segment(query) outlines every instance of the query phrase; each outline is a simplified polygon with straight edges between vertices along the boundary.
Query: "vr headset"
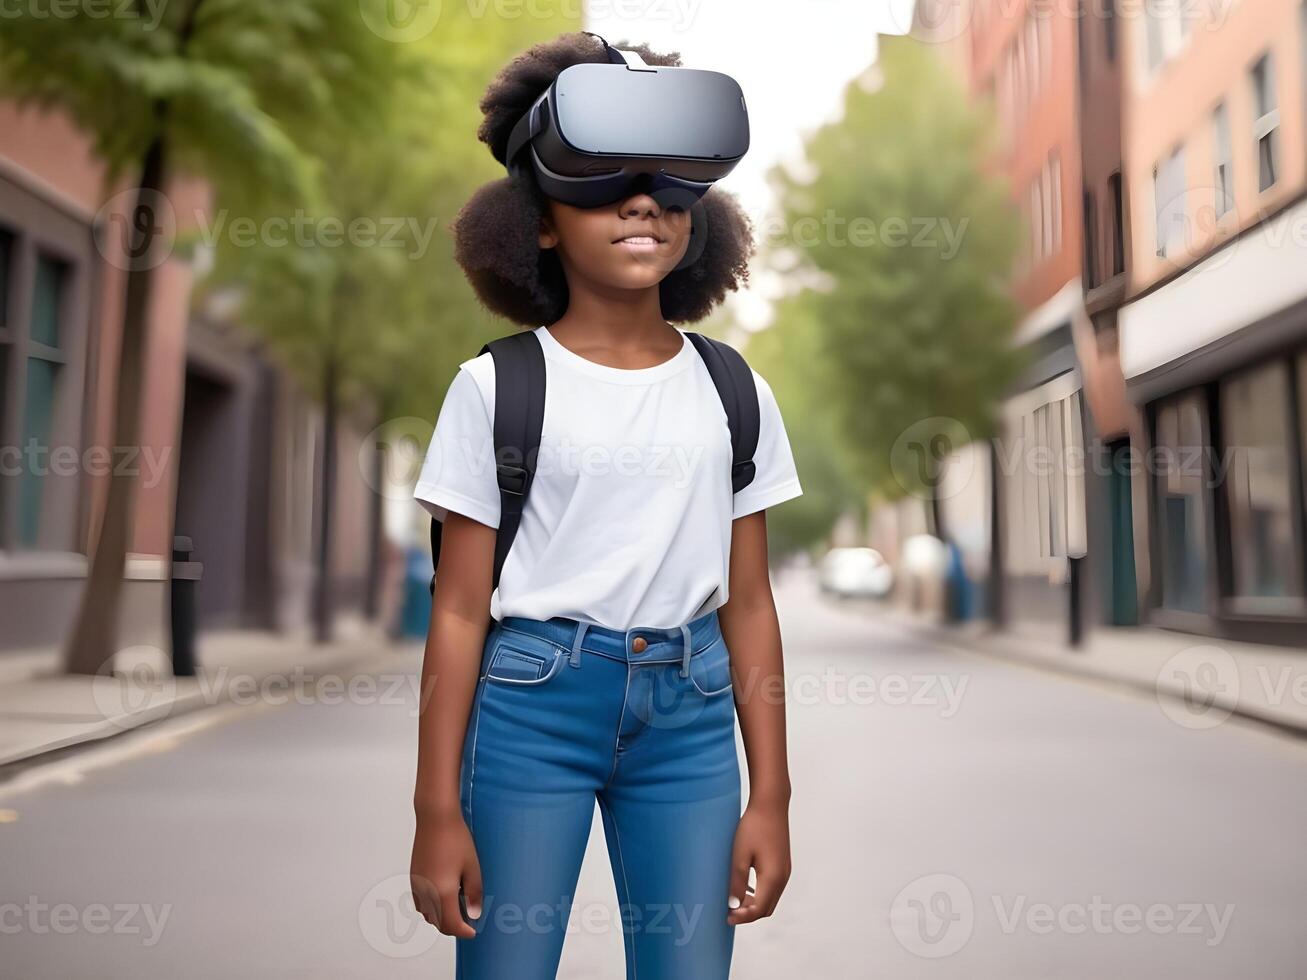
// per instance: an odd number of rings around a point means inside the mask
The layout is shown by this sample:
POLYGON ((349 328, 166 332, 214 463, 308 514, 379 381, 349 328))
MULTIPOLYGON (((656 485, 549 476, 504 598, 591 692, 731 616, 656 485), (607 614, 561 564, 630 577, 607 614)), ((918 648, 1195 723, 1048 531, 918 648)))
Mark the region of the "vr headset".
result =
POLYGON ((748 112, 740 85, 727 74, 697 69, 648 66, 636 52, 616 50, 601 38, 611 63, 584 63, 565 68, 512 129, 504 162, 511 174, 531 170, 545 196, 576 207, 592 208, 614 203, 641 189, 667 204, 691 207, 719 180, 731 172, 749 149, 748 112))

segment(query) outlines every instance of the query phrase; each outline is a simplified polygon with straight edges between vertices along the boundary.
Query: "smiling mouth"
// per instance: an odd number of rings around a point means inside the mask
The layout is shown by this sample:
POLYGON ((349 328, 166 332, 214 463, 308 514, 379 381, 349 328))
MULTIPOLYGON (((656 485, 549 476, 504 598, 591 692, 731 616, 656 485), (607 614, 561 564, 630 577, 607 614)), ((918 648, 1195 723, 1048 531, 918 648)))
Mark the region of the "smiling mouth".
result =
POLYGON ((611 244, 624 244, 642 246, 654 246, 663 244, 663 240, 652 235, 631 235, 616 240, 611 244))

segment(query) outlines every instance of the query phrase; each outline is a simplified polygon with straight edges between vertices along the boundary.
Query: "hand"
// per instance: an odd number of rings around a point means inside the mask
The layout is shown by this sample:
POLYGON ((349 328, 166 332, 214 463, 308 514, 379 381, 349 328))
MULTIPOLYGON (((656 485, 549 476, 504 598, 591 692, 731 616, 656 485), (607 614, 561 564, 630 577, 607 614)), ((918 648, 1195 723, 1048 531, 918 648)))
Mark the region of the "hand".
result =
POLYGON ((473 838, 460 812, 419 819, 414 842, 410 872, 411 888, 416 908, 423 917, 443 934, 460 938, 475 938, 477 932, 463 917, 459 903, 459 892, 461 886, 469 918, 475 919, 480 917, 483 893, 481 874, 473 838))
POLYGON ((774 911, 791 873, 790 849, 787 805, 749 804, 739 821, 734 839, 729 894, 731 907, 728 912, 728 923, 735 925, 747 923, 770 916, 774 911), (754 869, 757 881, 756 892, 750 893, 747 889, 750 868, 754 869))

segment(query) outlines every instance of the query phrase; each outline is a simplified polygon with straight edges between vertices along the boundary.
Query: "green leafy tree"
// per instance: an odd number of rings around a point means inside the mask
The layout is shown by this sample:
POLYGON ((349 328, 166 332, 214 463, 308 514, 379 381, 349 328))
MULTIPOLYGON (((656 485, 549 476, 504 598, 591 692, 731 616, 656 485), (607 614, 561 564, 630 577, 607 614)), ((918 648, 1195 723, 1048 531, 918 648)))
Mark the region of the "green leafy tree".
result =
POLYGON ((992 435, 994 406, 1019 369, 1019 356, 1011 340, 1017 312, 1006 290, 1017 241, 1018 220, 1004 186, 987 168, 992 153, 990 120, 970 107, 959 83, 930 50, 908 38, 884 38, 876 67, 847 89, 842 118, 816 131, 805 148, 813 179, 804 181, 780 170, 774 175, 792 242, 778 254, 812 285, 791 310, 802 315, 816 338, 823 378, 820 388, 848 443, 857 472, 872 490, 891 498, 910 492, 928 502, 934 533, 945 538, 937 491, 943 464, 958 443, 992 435))
MULTIPOLYGON (((451 219, 478 185, 503 174, 477 135, 480 99, 491 78, 510 57, 535 42, 576 26, 560 18, 502 18, 480 15, 471 7, 449 6, 429 34, 397 45, 395 83, 371 109, 375 136, 365 141, 329 131, 310 144, 315 154, 330 162, 322 174, 319 199, 306 219, 309 235, 288 247, 264 241, 241 247, 221 238, 216 267, 205 290, 240 286, 240 317, 323 403, 324 442, 319 483, 325 488, 318 517, 314 619, 317 639, 330 639, 332 628, 333 489, 339 476, 335 448, 338 417, 349 415, 377 432, 370 472, 358 475, 373 486, 368 610, 375 612, 380 553, 383 453, 399 437, 421 437, 438 409, 439 397, 461 361, 475 354, 483 342, 510 329, 481 309, 452 256, 451 219), (357 229, 328 239, 313 229, 357 229)), ((301 204, 295 197, 263 201, 255 224, 290 213, 301 204)))
MULTIPOLYGON (((137 2, 103 18, 83 8, 57 18, 36 7, 21 8, 6 16, 0 38, 0 83, 10 98, 63 111, 90 136, 113 181, 128 180, 136 191, 125 249, 127 270, 113 436, 116 446, 137 445, 149 309, 159 250, 167 246, 164 214, 171 177, 180 173, 208 178, 220 200, 254 202, 270 191, 312 198, 318 169, 303 143, 323 128, 363 131, 388 78, 393 47, 360 25, 361 4, 326 0, 184 0, 159 7, 137 2)), ((110 481, 104 515, 94 542, 89 579, 66 652, 66 668, 73 672, 99 673, 115 652, 124 563, 131 536, 135 478, 116 474, 110 481)))
POLYGON ((768 514, 768 537, 771 554, 778 557, 821 543, 841 513, 865 506, 865 499, 843 431, 831 407, 826 387, 820 331, 806 294, 787 297, 778 304, 774 325, 749 337, 745 352, 750 364, 766 378, 779 403, 804 492, 802 496, 779 506, 768 514))

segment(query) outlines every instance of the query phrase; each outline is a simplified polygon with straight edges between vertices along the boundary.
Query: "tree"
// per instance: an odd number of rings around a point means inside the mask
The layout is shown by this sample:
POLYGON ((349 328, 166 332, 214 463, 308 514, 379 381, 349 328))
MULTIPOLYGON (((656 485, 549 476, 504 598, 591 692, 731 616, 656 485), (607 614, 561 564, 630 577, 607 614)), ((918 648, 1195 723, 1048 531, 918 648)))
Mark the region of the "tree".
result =
POLYGON ((804 491, 802 495, 768 513, 769 552, 778 557, 822 542, 841 513, 866 506, 852 458, 824 385, 825 371, 819 326, 812 318, 811 305, 803 294, 783 298, 778 304, 773 325, 749 337, 745 351, 751 365, 767 380, 780 406, 804 491))
POLYGON ((1006 287, 1015 254, 1018 222, 1004 185, 986 169, 992 151, 989 120, 971 109, 957 81, 928 49, 908 38, 884 38, 875 68, 847 88, 842 117, 817 131, 806 143, 811 181, 778 170, 774 176, 792 243, 777 256, 813 285, 802 292, 787 315, 802 315, 818 340, 823 392, 851 451, 858 474, 876 491, 891 498, 910 493, 926 501, 934 533, 946 539, 938 492, 943 466, 958 443, 991 436, 994 407, 1021 365, 1012 334, 1017 317, 1006 287))
MULTIPOLYGON (((399 46, 392 88, 372 108, 375 138, 363 141, 327 131, 310 144, 314 153, 331 162, 322 176, 320 200, 305 218, 310 230, 305 242, 284 246, 263 241, 244 248, 222 238, 209 289, 240 285, 241 318, 322 402, 324 409, 324 444, 319 475, 323 493, 318 519, 314 613, 315 634, 320 643, 332 637, 333 488, 338 478, 335 451, 337 420, 343 413, 362 417, 378 432, 374 452, 387 445, 386 427, 419 437, 404 419, 434 420, 438 401, 459 363, 506 329, 481 309, 453 258, 449 221, 477 186, 504 173, 476 135, 480 98, 492 76, 510 56, 538 40, 574 26, 561 18, 483 18, 470 8, 448 7, 429 36, 399 46), (328 243, 311 230, 327 227, 362 230, 365 234, 345 234, 328 243)), ((381 528, 381 487, 374 484, 369 594, 374 608, 381 528)), ((264 200, 256 224, 268 217, 287 217, 299 204, 294 198, 264 200)), ((376 479, 385 465, 375 457, 368 477, 376 479)))
MULTIPOLYGON (((63 111, 91 137, 113 180, 134 181, 135 199, 128 228, 126 286, 113 434, 116 446, 137 445, 153 271, 167 242, 163 210, 172 175, 183 172, 208 178, 222 200, 253 202, 270 189, 311 199, 316 175, 314 161, 300 149, 304 138, 321 126, 364 126, 386 78, 393 47, 360 25, 360 4, 321 0, 187 0, 148 12, 139 3, 119 8, 115 16, 96 16, 83 6, 57 18, 34 6, 7 15, 0 39, 0 83, 18 101, 63 111)), ((89 578, 64 658, 68 671, 101 673, 115 651, 124 562, 131 538, 135 478, 116 473, 110 480, 104 514, 95 536, 89 578)))

